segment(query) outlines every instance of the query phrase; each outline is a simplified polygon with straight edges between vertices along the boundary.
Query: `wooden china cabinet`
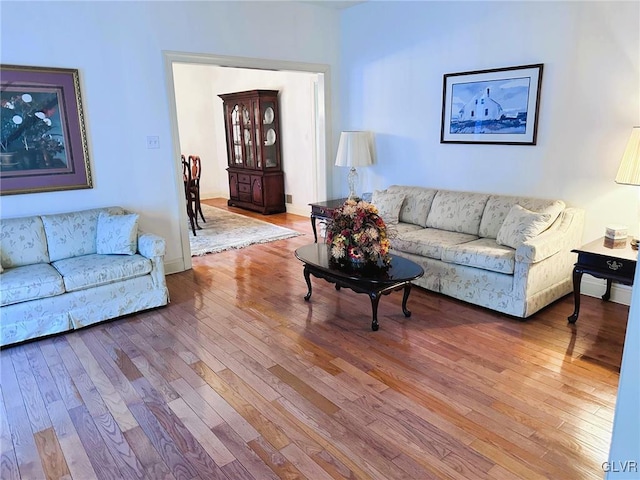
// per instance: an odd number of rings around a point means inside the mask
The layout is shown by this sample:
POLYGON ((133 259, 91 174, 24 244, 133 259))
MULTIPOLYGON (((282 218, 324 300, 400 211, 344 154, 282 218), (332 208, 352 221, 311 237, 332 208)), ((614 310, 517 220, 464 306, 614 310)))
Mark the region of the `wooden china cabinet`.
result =
POLYGON ((223 102, 227 147, 229 188, 230 198, 227 205, 258 211, 265 214, 285 212, 284 180, 281 162, 278 97, 278 90, 252 90, 242 92, 223 94, 219 95, 223 102))

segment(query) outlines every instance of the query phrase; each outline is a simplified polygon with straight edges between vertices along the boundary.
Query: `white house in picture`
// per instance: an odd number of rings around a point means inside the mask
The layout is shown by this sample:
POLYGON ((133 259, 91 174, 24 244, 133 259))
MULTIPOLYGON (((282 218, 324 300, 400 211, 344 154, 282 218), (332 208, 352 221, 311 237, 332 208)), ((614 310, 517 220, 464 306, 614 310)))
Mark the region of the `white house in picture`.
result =
POLYGON ((490 89, 488 88, 480 95, 478 95, 473 98, 459 111, 458 120, 461 121, 472 121, 497 120, 501 118, 503 114, 503 110, 500 104, 491 98, 490 97, 490 89))

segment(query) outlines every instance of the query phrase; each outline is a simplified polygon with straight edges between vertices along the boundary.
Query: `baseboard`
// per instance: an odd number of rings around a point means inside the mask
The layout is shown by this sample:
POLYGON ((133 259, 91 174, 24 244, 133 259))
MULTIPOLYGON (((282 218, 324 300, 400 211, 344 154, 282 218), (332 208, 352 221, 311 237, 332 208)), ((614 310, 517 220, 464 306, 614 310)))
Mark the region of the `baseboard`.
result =
POLYGON ((228 199, 229 195, 228 191, 223 191, 225 192, 201 192, 201 200, 219 198, 223 198, 228 199))
POLYGON ((286 209, 287 213, 289 213, 307 217, 310 217, 311 210, 309 206, 299 207, 301 206, 295 206, 292 204, 286 204, 286 209))
POLYGON ((166 274, 171 274, 180 272, 185 270, 184 265, 182 259, 174 259, 176 260, 166 261, 165 259, 164 265, 166 274))
MULTIPOLYGON (((606 281, 588 275, 584 275, 581 282, 581 294, 599 298, 606 292, 606 281)), ((632 288, 629 286, 613 283, 612 285, 610 301, 629 306, 631 302, 631 296, 632 288)))

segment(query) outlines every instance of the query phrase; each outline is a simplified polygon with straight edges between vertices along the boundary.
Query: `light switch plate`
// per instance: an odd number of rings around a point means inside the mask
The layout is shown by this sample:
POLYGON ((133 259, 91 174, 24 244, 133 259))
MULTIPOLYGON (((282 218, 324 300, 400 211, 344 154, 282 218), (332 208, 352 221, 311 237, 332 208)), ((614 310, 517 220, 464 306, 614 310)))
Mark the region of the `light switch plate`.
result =
POLYGON ((160 148, 159 141, 159 136, 147 136, 147 148, 150 149, 158 149, 160 148))

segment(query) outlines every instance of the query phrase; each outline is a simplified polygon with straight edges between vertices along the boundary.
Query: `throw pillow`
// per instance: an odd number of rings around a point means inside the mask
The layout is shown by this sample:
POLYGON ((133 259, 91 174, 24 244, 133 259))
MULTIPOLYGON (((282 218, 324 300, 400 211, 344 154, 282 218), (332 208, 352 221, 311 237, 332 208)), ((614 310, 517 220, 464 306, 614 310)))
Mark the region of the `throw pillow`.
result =
POLYGON ((97 229, 96 248, 97 254, 118 254, 131 255, 135 254, 137 250, 138 214, 112 215, 101 212, 98 218, 97 229))
POLYGON ((496 242, 501 245, 508 246, 515 249, 523 243, 537 236, 549 227, 554 218, 551 213, 540 213, 531 211, 524 208, 516 203, 510 210, 505 219, 497 234, 496 242))
POLYGON ((381 191, 375 190, 373 193, 371 202, 378 210, 380 216, 388 226, 398 224, 400 211, 406 196, 404 193, 399 192, 381 191))

